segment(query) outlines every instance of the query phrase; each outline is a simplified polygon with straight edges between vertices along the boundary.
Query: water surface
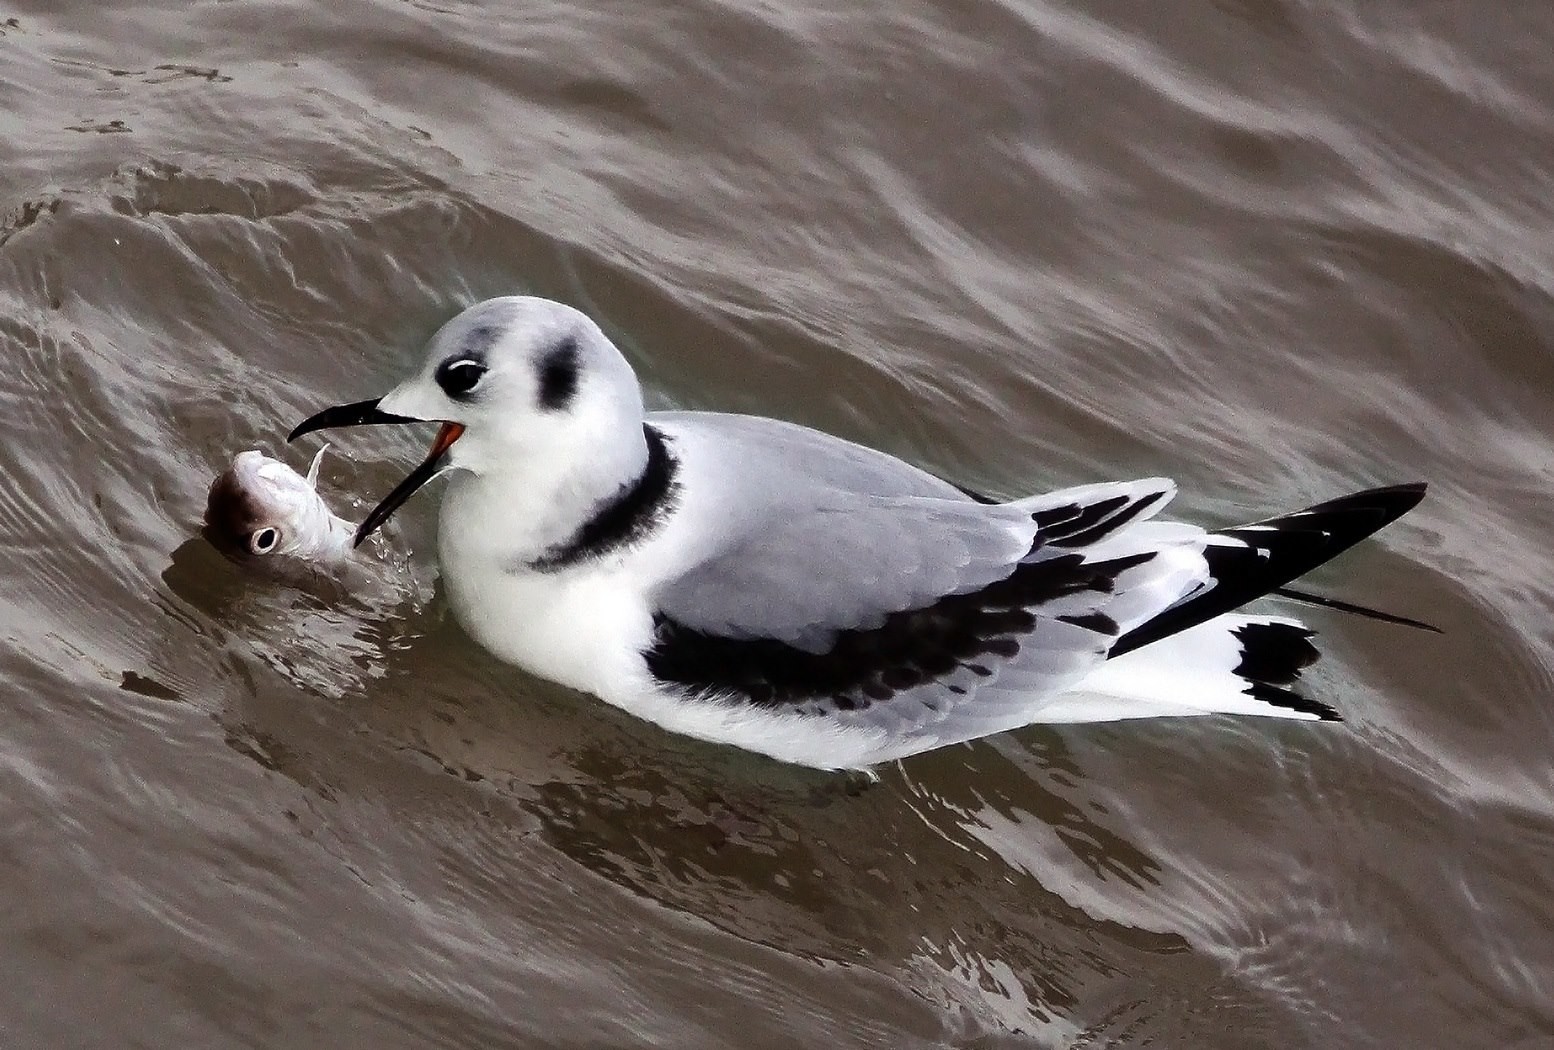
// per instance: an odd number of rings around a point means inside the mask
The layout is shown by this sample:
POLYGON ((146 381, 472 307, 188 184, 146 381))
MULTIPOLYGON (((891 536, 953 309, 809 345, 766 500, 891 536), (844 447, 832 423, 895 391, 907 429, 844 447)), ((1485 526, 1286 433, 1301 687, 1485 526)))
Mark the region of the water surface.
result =
MULTIPOLYGON (((12 2, 0 12, 0 537, 10 554, 0 599, 1 1031, 7 1046, 1534 1047, 1554 1041, 1554 688, 1547 494, 1554 476, 1553 12, 1535 5, 1273 0, 605 3, 12 2), (501 665, 463 636, 435 595, 431 496, 402 511, 394 541, 413 566, 396 584, 342 601, 240 577, 194 536, 207 482, 243 447, 267 448, 312 409, 385 391, 442 321, 472 299, 516 291, 552 295, 591 311, 633 359, 654 405, 756 412, 799 421, 889 450, 968 486, 1010 497, 1069 483, 1162 473, 1182 482, 1177 513, 1225 523, 1387 482, 1429 480, 1422 508, 1316 577, 1313 587, 1439 622, 1441 638, 1315 611, 1329 654, 1314 683, 1349 719, 1338 727, 1225 720, 1032 729, 912 759, 867 786, 680 739, 501 665)), ((355 515, 417 460, 421 434, 344 433, 325 473, 330 500, 355 515)))

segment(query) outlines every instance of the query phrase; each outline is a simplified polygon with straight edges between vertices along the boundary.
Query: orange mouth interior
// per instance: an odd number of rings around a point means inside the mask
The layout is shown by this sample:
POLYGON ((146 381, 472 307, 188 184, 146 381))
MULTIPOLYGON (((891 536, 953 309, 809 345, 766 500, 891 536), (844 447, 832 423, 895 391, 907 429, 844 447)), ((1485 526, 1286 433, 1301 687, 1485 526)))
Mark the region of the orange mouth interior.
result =
POLYGON ((429 460, 434 459, 443 454, 462 434, 466 429, 464 425, 458 423, 448 422, 442 425, 435 438, 428 455, 429 460))

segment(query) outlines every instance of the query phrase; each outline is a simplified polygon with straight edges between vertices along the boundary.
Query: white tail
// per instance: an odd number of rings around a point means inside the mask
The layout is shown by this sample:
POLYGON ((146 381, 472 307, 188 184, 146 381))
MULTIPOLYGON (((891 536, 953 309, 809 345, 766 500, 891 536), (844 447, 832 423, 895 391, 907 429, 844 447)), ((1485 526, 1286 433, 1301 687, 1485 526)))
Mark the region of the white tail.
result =
POLYGON ((1094 722, 1150 717, 1224 713, 1308 720, 1338 720, 1337 712, 1322 702, 1308 698, 1295 690, 1302 669, 1319 657, 1311 640, 1312 632, 1294 619, 1272 616, 1224 615, 1103 663, 1070 692, 1060 695, 1039 711, 1041 722, 1094 722))

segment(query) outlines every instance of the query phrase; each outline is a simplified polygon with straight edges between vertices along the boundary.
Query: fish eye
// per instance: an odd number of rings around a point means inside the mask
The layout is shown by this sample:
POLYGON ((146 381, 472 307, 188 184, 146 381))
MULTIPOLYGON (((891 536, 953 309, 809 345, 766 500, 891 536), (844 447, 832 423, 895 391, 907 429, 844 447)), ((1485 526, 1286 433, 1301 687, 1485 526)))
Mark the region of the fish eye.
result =
POLYGON ((460 398, 468 394, 477 385, 488 370, 486 365, 481 361, 465 358, 444 362, 437 370, 435 380, 444 392, 451 398, 460 398))
POLYGON ((249 547, 251 552, 257 555, 263 555, 272 552, 278 544, 280 536, 277 529, 270 527, 265 527, 252 533, 249 538, 249 547))

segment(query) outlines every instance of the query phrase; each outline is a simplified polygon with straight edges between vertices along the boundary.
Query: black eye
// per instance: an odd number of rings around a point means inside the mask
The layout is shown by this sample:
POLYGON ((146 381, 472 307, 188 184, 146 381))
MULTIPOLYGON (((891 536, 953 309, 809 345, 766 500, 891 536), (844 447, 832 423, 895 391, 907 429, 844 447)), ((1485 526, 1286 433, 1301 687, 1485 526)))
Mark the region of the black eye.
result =
POLYGON ((460 398, 468 394, 479 382, 487 370, 486 365, 479 361, 465 358, 448 361, 439 366, 435 378, 436 382, 450 398, 460 398))
POLYGON ((279 531, 273 528, 267 527, 254 531, 249 538, 249 545, 251 552, 257 555, 264 555, 274 550, 279 541, 279 531))

